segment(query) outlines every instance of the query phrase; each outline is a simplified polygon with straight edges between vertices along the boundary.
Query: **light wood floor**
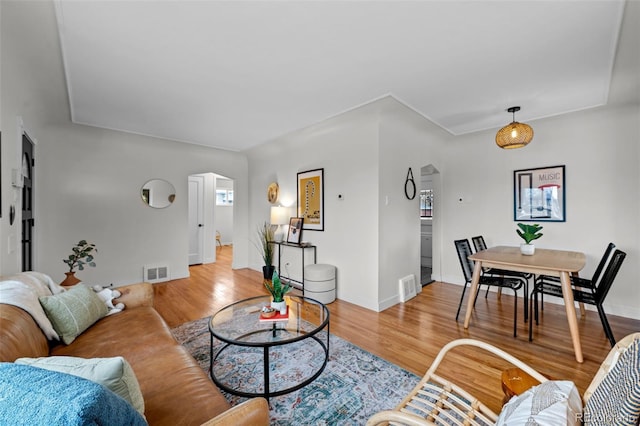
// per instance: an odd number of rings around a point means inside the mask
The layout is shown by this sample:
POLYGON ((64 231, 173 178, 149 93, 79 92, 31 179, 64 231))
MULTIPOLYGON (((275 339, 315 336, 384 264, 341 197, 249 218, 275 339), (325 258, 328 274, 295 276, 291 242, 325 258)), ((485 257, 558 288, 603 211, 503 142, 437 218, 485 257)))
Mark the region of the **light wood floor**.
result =
MULTIPOLYGON (((596 312, 589 310, 584 318, 578 318, 585 362, 580 364, 575 361, 564 306, 546 303, 539 326, 534 326, 534 341, 528 342, 528 325, 523 321, 522 298, 518 299, 519 328, 517 338, 512 337, 513 315, 513 296, 503 295, 499 301, 495 293, 479 297, 469 329, 465 330, 462 325, 464 307, 458 323, 454 319, 462 287, 451 284, 436 282, 425 287, 418 296, 407 302, 377 313, 339 299, 328 305, 331 315, 331 332, 365 349, 422 377, 442 346, 452 340, 465 337, 480 339, 502 348, 551 378, 574 381, 582 395, 610 348, 596 312)), ((192 320, 210 316, 223 306, 244 298, 267 293, 262 284, 262 274, 248 269, 231 271, 231 246, 218 247, 218 261, 214 264, 194 266, 190 268, 191 277, 155 285, 155 306, 171 328, 192 320)), ((503 394, 500 385, 500 373, 507 365, 495 362, 484 353, 455 350, 450 363, 443 364, 447 376, 459 383, 467 383, 466 388, 493 409, 499 411, 503 394)), ((640 321, 609 315, 608 317, 615 336, 619 339, 630 333, 640 331, 640 321)), ((359 284, 337 282, 338 286, 359 284)))

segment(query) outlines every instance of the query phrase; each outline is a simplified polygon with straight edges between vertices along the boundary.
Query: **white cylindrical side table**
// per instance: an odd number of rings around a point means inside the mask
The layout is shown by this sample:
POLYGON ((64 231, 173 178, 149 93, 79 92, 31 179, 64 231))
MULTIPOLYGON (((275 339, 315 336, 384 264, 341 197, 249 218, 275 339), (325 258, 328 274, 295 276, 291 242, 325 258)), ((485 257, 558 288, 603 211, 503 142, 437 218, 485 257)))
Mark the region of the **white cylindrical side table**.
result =
POLYGON ((324 304, 327 304, 335 301, 336 295, 336 268, 334 265, 324 264, 310 264, 305 266, 304 285, 304 296, 314 299, 324 304))

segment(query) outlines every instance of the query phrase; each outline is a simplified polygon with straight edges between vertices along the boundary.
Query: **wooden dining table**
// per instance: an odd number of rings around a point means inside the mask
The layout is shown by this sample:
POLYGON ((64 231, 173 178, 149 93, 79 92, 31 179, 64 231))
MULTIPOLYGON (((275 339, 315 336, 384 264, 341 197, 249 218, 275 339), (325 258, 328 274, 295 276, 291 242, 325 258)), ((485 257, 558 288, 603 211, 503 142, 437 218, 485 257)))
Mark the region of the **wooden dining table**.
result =
POLYGON ((519 247, 505 246, 495 246, 468 256, 475 262, 464 324, 466 330, 469 326, 474 303, 478 288, 478 284, 483 268, 494 268, 541 275, 558 276, 560 280, 569 328, 577 362, 582 363, 583 359, 570 275, 576 275, 585 267, 586 259, 584 253, 571 251, 536 248, 533 255, 522 255, 519 247))

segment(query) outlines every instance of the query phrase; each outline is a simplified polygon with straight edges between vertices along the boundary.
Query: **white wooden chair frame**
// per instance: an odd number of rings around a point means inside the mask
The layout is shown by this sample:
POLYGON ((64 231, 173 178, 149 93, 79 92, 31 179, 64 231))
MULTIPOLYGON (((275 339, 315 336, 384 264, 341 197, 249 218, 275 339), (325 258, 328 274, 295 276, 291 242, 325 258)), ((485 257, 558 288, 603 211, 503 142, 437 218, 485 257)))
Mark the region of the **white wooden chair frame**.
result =
MULTIPOLYGON (((527 373, 540 382, 546 382, 548 379, 528 365, 497 347, 474 339, 458 339, 449 343, 442 348, 431 366, 419 383, 394 410, 381 411, 370 418, 366 426, 375 426, 384 424, 417 426, 436 425, 457 425, 464 426, 471 425, 494 424, 499 416, 472 395, 457 385, 437 375, 436 370, 449 351, 460 346, 474 346, 485 350, 507 361, 527 373)), ((605 359, 585 393, 583 399, 585 404, 593 393, 598 385, 609 372, 621 354, 636 339, 640 339, 640 333, 635 333, 626 337, 616 344, 605 359)))

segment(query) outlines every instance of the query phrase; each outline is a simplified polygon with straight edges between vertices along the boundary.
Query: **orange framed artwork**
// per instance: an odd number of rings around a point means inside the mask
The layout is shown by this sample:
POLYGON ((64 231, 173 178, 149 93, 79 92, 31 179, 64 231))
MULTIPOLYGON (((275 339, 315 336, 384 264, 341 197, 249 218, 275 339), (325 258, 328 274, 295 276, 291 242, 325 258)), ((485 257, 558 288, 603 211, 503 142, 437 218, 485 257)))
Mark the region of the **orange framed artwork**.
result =
POLYGON ((303 218, 303 230, 311 230, 324 231, 324 216, 323 179, 324 169, 316 169, 297 173, 297 207, 298 217, 303 218))

